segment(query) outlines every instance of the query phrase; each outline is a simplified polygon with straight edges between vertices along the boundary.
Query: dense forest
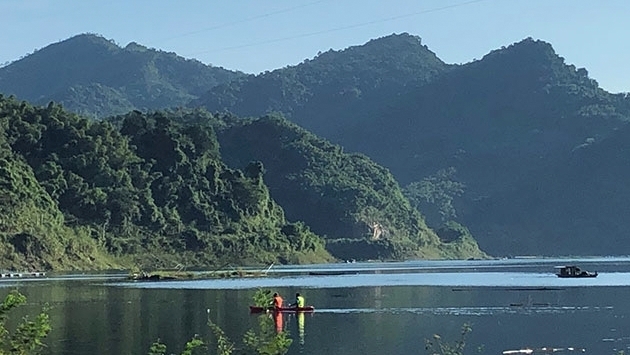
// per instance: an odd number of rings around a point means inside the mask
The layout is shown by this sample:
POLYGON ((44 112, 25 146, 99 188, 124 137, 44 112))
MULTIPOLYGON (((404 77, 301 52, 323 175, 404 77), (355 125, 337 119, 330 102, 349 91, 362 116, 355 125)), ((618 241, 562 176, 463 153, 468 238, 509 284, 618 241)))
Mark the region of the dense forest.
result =
POLYGON ((266 169, 265 178, 274 199, 282 205, 289 219, 304 221, 316 233, 326 237, 328 248, 336 255, 348 259, 356 258, 371 259, 393 256, 398 259, 411 258, 446 258, 462 255, 473 257, 483 257, 470 233, 463 227, 455 224, 436 232, 427 227, 422 216, 410 203, 389 171, 373 162, 365 155, 344 153, 343 148, 326 141, 276 115, 270 115, 254 120, 237 120, 217 130, 222 154, 227 164, 233 167, 243 167, 250 161, 261 161, 266 169))
POLYGON ((215 133, 209 125, 189 127, 179 124, 165 113, 144 114, 134 111, 120 118, 120 129, 108 122, 89 120, 63 110, 53 102, 46 107, 36 107, 12 98, 0 98, 0 119, 2 123, 2 175, 3 216, 0 240, 2 247, 2 265, 45 269, 72 268, 96 268, 137 265, 141 267, 172 267, 177 264, 192 265, 214 265, 227 262, 237 263, 310 262, 332 260, 322 240, 301 223, 288 223, 279 205, 271 199, 261 173, 251 169, 244 171, 229 169, 221 162, 215 133))
MULTIPOLYGON (((137 137, 122 122, 134 115, 151 117, 163 115, 173 119, 172 126, 192 124, 208 127, 217 141, 216 153, 229 171, 242 171, 244 177, 260 174, 269 198, 280 206, 286 218, 298 228, 323 238, 329 251, 356 253, 358 243, 375 255, 445 255, 448 242, 477 241, 483 250, 493 255, 601 255, 630 253, 630 241, 623 236, 628 227, 626 202, 630 196, 623 182, 628 178, 623 153, 629 149, 624 138, 630 118, 630 99, 627 94, 612 94, 602 90, 586 70, 567 63, 547 42, 530 38, 495 50, 478 60, 463 64, 446 64, 417 37, 406 33, 390 35, 339 51, 329 50, 295 65, 256 75, 231 72, 132 43, 123 48, 97 35, 81 35, 51 45, 0 69, 0 92, 46 106, 50 100, 62 103, 67 110, 102 119, 115 113, 119 116, 108 119, 148 168, 148 187, 166 184, 161 148, 147 148, 155 136, 137 137), (376 237, 385 231, 398 235, 386 242, 376 237), (418 243, 432 246, 432 250, 412 251, 418 243)), ((150 194, 159 211, 163 203, 173 209, 173 204, 150 194)), ((459 247, 476 253, 474 243, 459 247)), ((171 218, 168 211, 155 216, 171 218)))
MULTIPOLYGON (((149 113, 134 111, 102 121, 95 121, 64 110, 61 106, 52 102, 43 108, 9 97, 0 97, 0 111, 2 155, 1 163, 2 222, 0 241, 2 248, 0 264, 13 267, 51 269, 134 267, 143 268, 186 266, 215 266, 224 264, 301 263, 330 261, 334 258, 326 248, 326 241, 310 229, 308 224, 297 219, 288 220, 283 209, 271 195, 264 178, 266 169, 260 161, 252 160, 239 169, 231 169, 223 162, 214 127, 225 127, 230 120, 199 110, 154 111, 149 113)), ((423 240, 419 232, 411 238, 401 231, 394 231, 376 243, 375 252, 345 251, 343 255, 354 258, 374 258, 391 259, 425 254, 431 257, 482 257, 475 243, 464 236, 450 243, 441 243, 432 231, 424 230, 424 234, 434 239, 423 240)), ((335 176, 320 176, 320 182, 334 185, 335 176)), ((361 186, 354 181, 346 190, 350 193, 361 186)), ((351 180, 365 179, 365 174, 346 177, 351 180)), ((353 235, 358 239, 370 240, 367 235, 353 235)), ((330 211, 328 218, 333 219, 338 211, 330 211)), ((368 208, 370 202, 363 202, 363 209, 368 208)))

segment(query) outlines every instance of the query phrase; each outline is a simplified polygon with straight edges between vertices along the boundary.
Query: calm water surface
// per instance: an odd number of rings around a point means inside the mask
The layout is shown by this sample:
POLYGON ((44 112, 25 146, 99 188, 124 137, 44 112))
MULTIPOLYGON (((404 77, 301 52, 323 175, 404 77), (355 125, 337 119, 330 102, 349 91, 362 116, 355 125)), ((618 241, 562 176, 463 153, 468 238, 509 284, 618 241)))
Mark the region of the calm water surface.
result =
POLYGON ((287 314, 278 320, 294 341, 289 351, 290 355, 303 354, 427 354, 424 341, 438 334, 447 341, 456 340, 463 324, 471 324, 473 331, 468 336, 466 354, 501 354, 508 350, 529 349, 557 348, 556 354, 615 354, 620 350, 630 351, 630 258, 591 258, 578 260, 556 259, 519 259, 484 261, 424 261, 393 263, 362 263, 272 267, 267 277, 219 280, 147 282, 127 282, 124 274, 51 276, 43 280, 0 281, 0 296, 17 287, 28 297, 29 305, 22 311, 32 314, 48 302, 53 328, 47 341, 49 354, 146 354, 152 342, 159 338, 172 353, 179 353, 186 341, 196 334, 208 339, 213 339, 206 324, 208 317, 220 326, 233 341, 239 343, 246 330, 258 328, 259 316, 249 314, 248 306, 258 287, 278 291, 287 298, 300 291, 317 310, 302 317, 287 314), (590 271, 599 271, 599 277, 586 279, 559 279, 554 274, 554 266, 572 263, 590 271))

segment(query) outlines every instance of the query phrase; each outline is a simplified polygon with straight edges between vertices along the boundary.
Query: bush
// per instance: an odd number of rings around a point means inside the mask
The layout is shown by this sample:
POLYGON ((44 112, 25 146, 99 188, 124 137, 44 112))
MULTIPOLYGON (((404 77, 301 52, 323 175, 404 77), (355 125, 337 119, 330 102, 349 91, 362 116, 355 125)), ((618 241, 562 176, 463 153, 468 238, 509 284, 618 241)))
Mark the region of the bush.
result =
POLYGON ((46 338, 51 329, 50 321, 47 312, 47 306, 36 316, 34 320, 29 320, 28 316, 24 317, 23 321, 17 325, 15 330, 11 331, 6 328, 6 321, 8 320, 10 311, 26 303, 26 297, 16 290, 8 294, 0 306, 0 355, 17 355, 38 354, 45 345, 42 341, 46 338))

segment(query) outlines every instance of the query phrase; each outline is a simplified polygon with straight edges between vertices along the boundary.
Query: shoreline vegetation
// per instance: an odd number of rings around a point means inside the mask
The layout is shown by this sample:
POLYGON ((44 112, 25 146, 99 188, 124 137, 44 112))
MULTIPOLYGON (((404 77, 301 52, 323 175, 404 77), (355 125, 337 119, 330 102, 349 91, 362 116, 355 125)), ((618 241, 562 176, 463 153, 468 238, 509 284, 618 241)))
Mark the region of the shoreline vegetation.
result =
POLYGON ((129 275, 129 280, 142 281, 154 281, 177 280, 197 280, 204 279, 227 278, 259 277, 267 276, 267 273, 260 271, 230 270, 224 270, 222 271, 199 272, 183 271, 161 271, 149 272, 133 273, 129 275))
POLYGON ((262 277, 266 277, 274 264, 270 264, 267 268, 261 270, 237 268, 227 269, 223 267, 219 269, 210 271, 188 271, 180 269, 176 270, 158 270, 150 272, 142 271, 135 271, 130 273, 128 277, 129 280, 140 281, 155 281, 178 280, 199 280, 206 279, 229 278, 262 277))

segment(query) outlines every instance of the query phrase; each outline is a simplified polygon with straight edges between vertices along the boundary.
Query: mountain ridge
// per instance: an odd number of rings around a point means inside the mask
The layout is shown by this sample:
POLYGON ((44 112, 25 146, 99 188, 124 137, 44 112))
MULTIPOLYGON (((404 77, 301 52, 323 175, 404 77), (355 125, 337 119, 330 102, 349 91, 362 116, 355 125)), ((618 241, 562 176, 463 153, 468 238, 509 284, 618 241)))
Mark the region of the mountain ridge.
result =
MULTIPOLYGON (((549 42, 527 38, 490 52, 480 59, 463 64, 447 64, 422 44, 420 37, 403 33, 383 37, 339 51, 329 50, 299 64, 255 75, 243 75, 213 87, 187 103, 194 106, 202 104, 212 112, 235 112, 240 117, 260 117, 278 111, 291 121, 351 153, 362 153, 390 171, 427 218, 427 224, 434 228, 456 221, 467 227, 485 251, 495 255, 518 254, 561 254, 563 249, 575 254, 586 248, 594 237, 587 230, 600 230, 603 235, 612 235, 623 229, 594 221, 611 219, 603 215, 607 193, 603 184, 593 183, 597 174, 585 168, 575 158, 604 142, 614 142, 623 150, 623 139, 617 139, 630 118, 630 100, 628 95, 607 93, 585 70, 566 63, 549 42), (580 214, 581 224, 573 223, 577 206, 600 206, 586 209, 592 213, 592 221, 580 214), (545 196, 570 196, 583 193, 584 199, 546 199, 545 196), (572 177, 574 171, 584 175, 581 180, 572 177), (570 243, 572 238, 579 238, 581 243, 570 243)), ((136 105, 120 89, 94 84, 63 89, 83 99, 84 110, 104 111, 99 105, 129 109, 136 105)), ((158 91, 140 90, 143 86, 152 87, 152 80, 133 82, 129 90, 147 101, 158 91)), ((147 79, 157 64, 152 62, 133 73, 147 79)), ((630 250, 630 242, 607 236, 616 246, 615 251, 630 250)), ((134 42, 128 50, 142 54, 145 48, 134 42)), ((261 142, 259 149, 273 148, 274 144, 261 142)), ((169 87, 161 86, 166 97, 172 97, 169 87)), ((602 161, 607 172, 615 170, 602 161)), ((267 171, 269 179, 275 171, 267 171)), ((612 154, 614 147, 604 151, 612 154)))
POLYGON ((123 48, 99 35, 91 34, 80 34, 67 39, 47 46, 31 54, 0 69, 0 92, 44 105, 51 101, 61 102, 68 109, 91 116, 95 115, 99 118, 114 114, 126 113, 130 108, 143 110, 182 106, 212 86, 238 78, 246 74, 207 65, 196 60, 183 58, 173 53, 150 49, 133 42, 123 48), (104 89, 96 91, 106 99, 98 102, 97 110, 83 111, 86 105, 82 97, 70 96, 68 89, 75 88, 80 92, 82 87, 90 86, 99 85, 104 89), (128 101, 132 106, 121 110, 109 101, 128 101))

